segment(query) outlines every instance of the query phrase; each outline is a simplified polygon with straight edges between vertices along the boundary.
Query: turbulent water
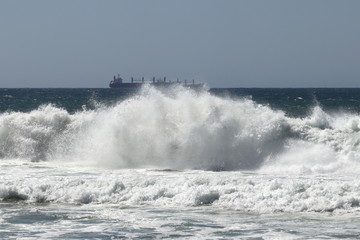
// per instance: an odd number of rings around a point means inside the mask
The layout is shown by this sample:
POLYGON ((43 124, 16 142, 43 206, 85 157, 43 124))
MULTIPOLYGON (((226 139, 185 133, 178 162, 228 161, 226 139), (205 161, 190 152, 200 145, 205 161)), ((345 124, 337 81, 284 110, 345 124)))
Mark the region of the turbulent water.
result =
POLYGON ((360 239, 358 227, 360 223, 360 89, 215 89, 194 91, 182 88, 156 89, 147 86, 140 90, 98 89, 0 89, 0 239, 160 239, 164 238, 199 239, 360 239))

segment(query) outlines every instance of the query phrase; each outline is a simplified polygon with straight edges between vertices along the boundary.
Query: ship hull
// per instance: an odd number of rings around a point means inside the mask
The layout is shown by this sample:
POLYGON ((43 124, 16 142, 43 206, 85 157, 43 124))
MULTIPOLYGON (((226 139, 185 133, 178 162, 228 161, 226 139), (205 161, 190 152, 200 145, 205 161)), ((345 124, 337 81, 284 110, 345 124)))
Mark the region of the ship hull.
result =
POLYGON ((193 84, 185 84, 173 82, 157 82, 153 83, 110 83, 109 86, 111 88, 139 88, 143 86, 144 85, 149 84, 150 86, 159 87, 168 87, 179 86, 179 85, 187 88, 196 89, 200 89, 204 87, 204 85, 203 83, 193 84))

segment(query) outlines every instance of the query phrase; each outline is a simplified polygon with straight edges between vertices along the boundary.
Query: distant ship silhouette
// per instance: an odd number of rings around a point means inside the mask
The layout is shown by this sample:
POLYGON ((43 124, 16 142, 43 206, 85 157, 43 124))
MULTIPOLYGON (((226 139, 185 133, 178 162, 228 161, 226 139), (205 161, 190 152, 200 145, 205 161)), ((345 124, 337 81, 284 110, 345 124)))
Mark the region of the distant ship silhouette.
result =
POLYGON ((148 81, 146 81, 143 76, 141 80, 137 80, 132 77, 131 78, 131 82, 123 82, 123 80, 120 76, 119 73, 116 77, 115 75, 113 79, 110 83, 109 86, 111 88, 139 88, 145 84, 148 84, 152 86, 159 87, 169 87, 179 85, 189 88, 194 89, 199 89, 204 87, 204 83, 196 83, 193 79, 189 84, 186 79, 184 82, 178 80, 174 81, 167 81, 166 78, 167 77, 155 79, 155 77, 153 77, 152 81, 146 80, 148 81))

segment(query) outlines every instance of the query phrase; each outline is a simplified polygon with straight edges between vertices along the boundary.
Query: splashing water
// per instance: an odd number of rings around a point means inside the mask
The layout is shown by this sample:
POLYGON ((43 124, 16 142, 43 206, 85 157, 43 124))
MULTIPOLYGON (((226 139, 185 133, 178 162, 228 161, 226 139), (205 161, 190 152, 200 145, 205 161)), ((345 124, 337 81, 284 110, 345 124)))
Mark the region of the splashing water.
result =
POLYGON ((335 172, 343 170, 353 171, 358 169, 359 157, 359 116, 350 114, 330 115, 324 112, 319 106, 315 107, 312 114, 305 118, 287 118, 282 111, 276 111, 247 99, 235 99, 218 97, 206 92, 196 92, 180 88, 166 90, 158 90, 147 86, 139 94, 110 106, 97 105, 97 109, 80 111, 72 114, 51 104, 42 106, 28 113, 16 112, 7 112, 0 115, 0 157, 5 158, 23 158, 35 161, 70 161, 82 164, 115 168, 140 168, 147 167, 179 169, 228 170, 291 171, 300 172, 335 172))

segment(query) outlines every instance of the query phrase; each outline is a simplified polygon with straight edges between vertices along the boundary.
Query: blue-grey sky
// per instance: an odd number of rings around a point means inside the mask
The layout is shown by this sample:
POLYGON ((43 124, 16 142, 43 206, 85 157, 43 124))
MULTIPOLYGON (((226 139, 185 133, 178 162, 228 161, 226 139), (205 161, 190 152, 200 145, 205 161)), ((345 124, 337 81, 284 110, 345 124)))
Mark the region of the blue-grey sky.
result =
POLYGON ((0 0, 0 88, 22 87, 107 87, 114 74, 120 73, 125 79, 144 76, 149 78, 153 76, 186 79, 198 79, 205 82, 211 87, 360 87, 360 0, 354 0, 227 0, 105 0, 63 0, 59 1, 39 0, 0 0))

